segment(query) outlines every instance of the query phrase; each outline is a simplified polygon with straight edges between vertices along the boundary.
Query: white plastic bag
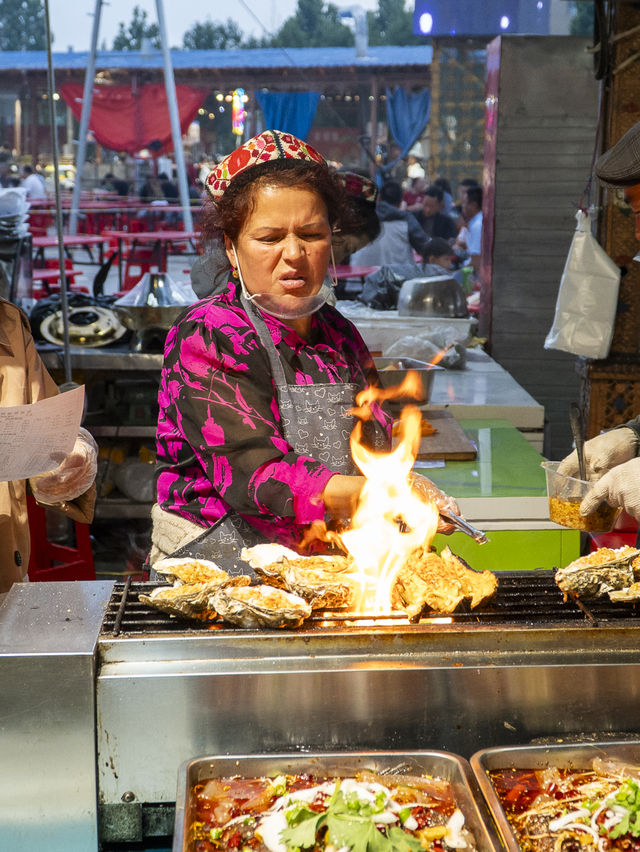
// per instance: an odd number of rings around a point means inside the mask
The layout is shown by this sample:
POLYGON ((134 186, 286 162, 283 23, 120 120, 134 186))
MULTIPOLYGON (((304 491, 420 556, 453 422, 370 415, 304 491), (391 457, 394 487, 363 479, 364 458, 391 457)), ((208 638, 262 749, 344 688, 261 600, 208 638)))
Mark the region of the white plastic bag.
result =
POLYGON ((593 359, 607 358, 611 343, 619 291, 620 269, 609 257, 592 235, 589 215, 579 210, 576 215, 577 225, 564 269, 559 289, 553 325, 545 340, 544 349, 557 349, 593 359))

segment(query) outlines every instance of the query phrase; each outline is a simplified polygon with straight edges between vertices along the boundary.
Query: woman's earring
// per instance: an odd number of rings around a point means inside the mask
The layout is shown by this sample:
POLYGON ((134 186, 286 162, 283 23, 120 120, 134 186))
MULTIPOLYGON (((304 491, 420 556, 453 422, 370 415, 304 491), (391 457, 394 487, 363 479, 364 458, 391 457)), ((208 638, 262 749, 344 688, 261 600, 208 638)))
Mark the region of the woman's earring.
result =
POLYGON ((236 267, 232 267, 232 276, 234 279, 238 279, 239 278, 239 274, 237 269, 236 267))

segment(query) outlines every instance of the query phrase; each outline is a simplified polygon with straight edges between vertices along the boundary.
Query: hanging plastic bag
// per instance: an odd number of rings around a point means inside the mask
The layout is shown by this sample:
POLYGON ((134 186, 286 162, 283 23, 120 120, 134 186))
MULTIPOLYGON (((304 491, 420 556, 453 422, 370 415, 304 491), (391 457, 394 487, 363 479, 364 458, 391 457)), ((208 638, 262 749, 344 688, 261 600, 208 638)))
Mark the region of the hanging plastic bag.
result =
POLYGON ((577 225, 564 269, 559 289, 553 325, 545 340, 544 348, 561 350, 592 359, 602 359, 608 356, 613 334, 620 278, 620 269, 601 247, 591 233, 591 223, 589 215, 581 210, 576 213, 577 225))

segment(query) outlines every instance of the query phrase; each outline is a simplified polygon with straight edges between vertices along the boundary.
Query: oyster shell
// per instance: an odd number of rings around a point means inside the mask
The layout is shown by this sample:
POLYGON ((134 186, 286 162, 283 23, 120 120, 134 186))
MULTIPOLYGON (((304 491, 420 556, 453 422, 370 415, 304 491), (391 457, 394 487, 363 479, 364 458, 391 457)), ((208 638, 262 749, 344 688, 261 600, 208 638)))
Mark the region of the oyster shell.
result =
MULTIPOLYGON (((220 568, 215 562, 191 558, 168 558, 158 561, 153 565, 153 569, 159 574, 164 576, 171 583, 189 584, 216 581, 219 585, 239 578, 231 578, 227 572, 220 568)), ((248 584, 251 579, 245 576, 243 584, 248 584)))
POLYGON ((609 598, 613 603, 626 602, 636 602, 640 600, 640 582, 634 582, 628 587, 619 590, 609 591, 609 598))
POLYGON ((601 548, 583 557, 578 558, 565 567, 557 570, 554 578, 562 593, 589 598, 601 597, 608 593, 630 587, 636 578, 636 572, 640 573, 640 550, 627 546, 616 549, 601 548), (638 565, 634 568, 636 561, 638 565))
POLYGON ((328 558, 323 556, 299 557, 289 559, 285 557, 282 561, 259 567, 254 567, 255 573, 268 584, 288 591, 301 597, 312 605, 312 609, 324 609, 352 605, 356 589, 355 580, 350 574, 354 566, 349 558, 341 555, 328 558))
POLYGON ((220 587, 219 583, 214 581, 210 583, 199 583, 195 584, 157 587, 148 594, 139 593, 138 600, 142 603, 170 614, 184 617, 197 618, 203 620, 213 620, 218 615, 210 604, 210 598, 220 587))
POLYGON ((219 588, 212 598, 212 605, 222 619, 234 625, 246 628, 271 627, 298 627, 304 619, 310 617, 312 610, 310 604, 300 597, 268 585, 219 588))
POLYGON ((489 571, 476 571, 468 566, 446 546, 440 555, 419 546, 412 552, 396 577, 391 594, 392 608, 405 610, 410 621, 417 621, 425 608, 444 613, 454 612, 466 601, 472 609, 490 599, 496 592, 498 585, 498 577, 489 571))

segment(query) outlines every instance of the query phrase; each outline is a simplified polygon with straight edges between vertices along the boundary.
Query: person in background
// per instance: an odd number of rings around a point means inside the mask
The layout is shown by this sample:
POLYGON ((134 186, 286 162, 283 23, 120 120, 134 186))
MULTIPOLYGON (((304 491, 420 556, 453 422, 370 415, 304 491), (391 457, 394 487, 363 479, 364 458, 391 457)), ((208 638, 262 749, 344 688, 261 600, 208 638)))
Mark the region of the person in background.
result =
POLYGON ((451 185, 449 180, 442 177, 440 177, 433 181, 433 184, 443 190, 443 212, 447 215, 453 218, 456 212, 454 208, 451 185))
POLYGON ((421 179, 426 181, 426 173, 419 157, 409 153, 407 168, 407 176, 408 180, 421 179))
POLYGON ((379 236, 363 248, 351 255, 350 265, 370 265, 379 266, 395 263, 410 263, 414 261, 414 251, 422 255, 428 240, 423 230, 412 213, 400 209, 402 198, 402 186, 394 181, 389 181, 381 188, 376 209, 381 228, 379 236))
POLYGON ((128 195, 129 189, 129 183, 125 180, 118 178, 111 172, 104 176, 102 183, 102 188, 110 192, 114 192, 123 197, 128 195))
POLYGON ((465 229, 459 233, 458 237, 454 244, 454 249, 465 255, 468 263, 473 269, 473 276, 477 279, 479 273, 482 245, 482 210, 483 192, 481 186, 469 186, 464 194, 462 205, 462 215, 465 222, 465 229))
POLYGON ((444 190, 432 184, 426 189, 423 197, 421 210, 415 214, 417 220, 429 238, 439 237, 453 242, 458 234, 458 229, 454 220, 443 212, 444 204, 444 190))
POLYGON ((408 210, 414 214, 422 209, 422 201, 425 190, 427 186, 427 181, 423 178, 416 178, 410 181, 410 187, 403 191, 402 209, 408 210))
POLYGON ((30 165, 27 164, 22 167, 22 180, 21 185, 26 191, 26 197, 30 200, 46 198, 46 190, 44 178, 38 173, 36 173, 30 165))
POLYGON ((454 207, 460 217, 462 214, 462 206, 466 192, 468 188, 480 185, 476 179, 472 178, 465 178, 458 183, 456 191, 456 199, 454 207))
POLYGON ((179 201, 179 193, 177 185, 171 180, 167 174, 163 172, 158 175, 158 181, 159 181, 163 196, 169 203, 174 203, 179 201))
MULTIPOLYGON (((44 366, 36 350, 26 315, 16 305, 0 299, 0 406, 21 406, 54 396, 60 391, 44 366)), ((56 469, 32 478, 29 483, 34 496, 39 503, 63 512, 76 521, 91 523, 96 493, 94 482, 97 469, 97 446, 89 433, 81 428, 72 451, 56 469)), ((12 584, 26 579, 30 554, 30 539, 27 511, 27 481, 0 481, 0 593, 7 592, 12 584)))
POLYGON ((10 179, 11 178, 10 161, 4 160, 0 162, 0 188, 7 188, 11 186, 10 179))
POLYGON ((164 196, 159 178, 149 175, 140 189, 139 194, 140 201, 147 204, 150 204, 155 202, 166 201, 164 196))
POLYGON ((437 237, 433 237, 428 243, 423 256, 424 263, 423 270, 423 274, 430 275, 442 275, 450 272, 452 268, 454 256, 451 245, 447 240, 437 237))

